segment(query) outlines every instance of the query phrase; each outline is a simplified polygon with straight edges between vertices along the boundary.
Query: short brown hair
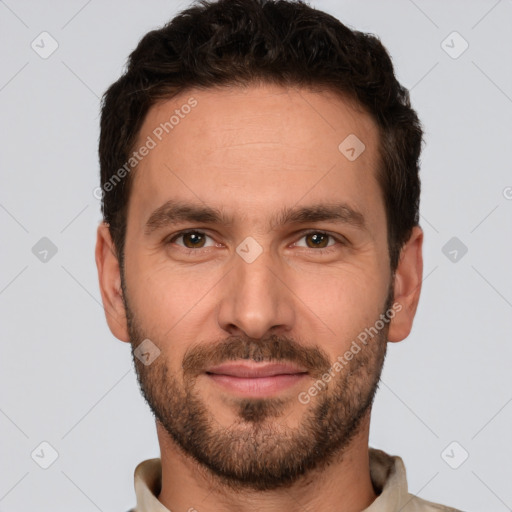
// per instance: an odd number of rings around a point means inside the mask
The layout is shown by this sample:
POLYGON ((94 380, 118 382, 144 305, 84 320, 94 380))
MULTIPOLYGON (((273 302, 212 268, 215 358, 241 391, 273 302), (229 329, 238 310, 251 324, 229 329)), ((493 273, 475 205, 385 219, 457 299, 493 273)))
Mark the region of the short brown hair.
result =
POLYGON ((247 85, 258 82, 287 86, 324 88, 354 100, 370 114, 378 126, 380 135, 380 164, 377 174, 386 209, 391 270, 396 270, 401 249, 410 236, 412 229, 419 221, 420 178, 418 174, 423 132, 416 113, 411 107, 408 91, 397 81, 391 60, 385 48, 375 36, 350 29, 335 18, 298 0, 202 0, 178 15, 164 26, 145 35, 129 57, 126 71, 107 91, 103 97, 99 149, 101 175, 103 216, 108 225, 122 267, 123 264, 128 200, 133 177, 129 175, 114 186, 105 186, 128 160, 145 117, 151 107, 160 99, 171 98, 192 88, 208 88, 224 85, 247 85))

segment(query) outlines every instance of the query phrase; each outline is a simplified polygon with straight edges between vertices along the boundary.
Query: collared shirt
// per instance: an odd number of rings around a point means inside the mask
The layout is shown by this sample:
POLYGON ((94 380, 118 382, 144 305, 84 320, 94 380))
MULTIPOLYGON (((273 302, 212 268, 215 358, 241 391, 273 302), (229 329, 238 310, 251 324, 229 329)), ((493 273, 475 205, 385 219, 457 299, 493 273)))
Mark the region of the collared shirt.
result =
MULTIPOLYGON (((405 465, 399 456, 391 456, 381 450, 369 447, 369 452, 371 480, 378 496, 371 505, 361 512, 462 512, 457 509, 430 502, 408 493, 405 465)), ((157 498, 161 488, 161 458, 154 458, 142 462, 135 468, 134 481, 137 504, 136 508, 128 512, 170 512, 157 498)))

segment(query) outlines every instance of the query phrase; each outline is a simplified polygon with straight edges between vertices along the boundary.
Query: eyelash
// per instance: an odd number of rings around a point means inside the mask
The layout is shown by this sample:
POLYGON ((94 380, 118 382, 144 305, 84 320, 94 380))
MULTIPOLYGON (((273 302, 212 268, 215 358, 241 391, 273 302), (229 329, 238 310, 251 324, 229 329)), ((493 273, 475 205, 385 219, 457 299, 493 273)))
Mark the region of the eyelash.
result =
MULTIPOLYGON (((327 232, 318 230, 310 230, 302 233, 300 240, 311 234, 318 234, 327 236, 342 245, 348 245, 345 239, 341 237, 337 237, 327 232)), ((212 237, 203 231, 195 229, 182 231, 173 235, 165 241, 166 245, 172 244, 178 239, 186 234, 195 233, 203 235, 213 239, 212 237)), ((302 247, 300 248, 308 253, 323 254, 327 254, 336 250, 335 245, 331 245, 324 248, 316 248, 302 247)), ((210 246, 205 248, 188 248, 183 246, 179 246, 181 250, 190 255, 199 253, 201 249, 209 249, 214 246, 210 246)))

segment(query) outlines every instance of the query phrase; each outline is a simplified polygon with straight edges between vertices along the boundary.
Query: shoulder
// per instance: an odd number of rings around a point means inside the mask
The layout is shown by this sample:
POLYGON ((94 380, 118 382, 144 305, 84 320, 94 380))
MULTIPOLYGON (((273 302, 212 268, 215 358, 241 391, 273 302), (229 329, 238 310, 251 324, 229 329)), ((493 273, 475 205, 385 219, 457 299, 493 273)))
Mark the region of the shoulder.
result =
POLYGON ((428 501, 410 493, 408 489, 405 466, 403 460, 398 455, 391 455, 381 450, 370 447, 369 453, 370 457, 370 472, 373 485, 376 490, 380 493, 375 502, 374 508, 369 507, 367 511, 376 512, 384 507, 391 510, 390 505, 393 509, 400 510, 402 512, 463 512, 455 508, 428 501))
POLYGON ((403 512, 462 512, 464 511, 447 506, 431 502, 423 499, 409 493, 403 512))

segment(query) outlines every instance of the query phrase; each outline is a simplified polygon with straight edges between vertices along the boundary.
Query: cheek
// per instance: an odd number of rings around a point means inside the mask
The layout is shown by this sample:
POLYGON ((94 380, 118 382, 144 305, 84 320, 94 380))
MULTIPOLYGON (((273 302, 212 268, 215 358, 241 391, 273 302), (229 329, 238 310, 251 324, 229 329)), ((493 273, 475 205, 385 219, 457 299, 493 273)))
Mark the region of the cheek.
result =
POLYGON ((143 273, 135 274, 131 281, 130 298, 131 306, 139 324, 143 329, 145 336, 152 340, 160 349, 162 356, 161 361, 178 380, 182 378, 181 367, 185 352, 192 346, 208 339, 206 320, 212 318, 211 303, 208 302, 208 290, 212 289, 214 283, 203 282, 193 276, 157 267, 143 273))
MULTIPOLYGON (((298 304, 305 304, 305 310, 310 319, 305 322, 314 322, 313 333, 325 333, 324 347, 335 357, 343 351, 343 347, 350 344, 353 339, 368 326, 373 324, 380 314, 386 294, 385 287, 381 278, 368 272, 345 271, 336 275, 324 273, 323 277, 316 273, 303 273, 300 280, 291 286, 299 299, 298 304)), ((302 324, 302 328, 308 329, 307 324, 302 324)))
POLYGON ((197 324, 194 320, 201 311, 201 305, 207 302, 208 292, 214 290, 216 280, 212 272, 201 272, 198 266, 187 270, 172 267, 167 263, 153 262, 150 257, 140 258, 133 257, 131 268, 127 268, 127 280, 129 287, 129 294, 130 304, 141 325, 145 328, 148 334, 163 342, 170 340, 183 340, 182 331, 191 332, 190 328, 197 324))

